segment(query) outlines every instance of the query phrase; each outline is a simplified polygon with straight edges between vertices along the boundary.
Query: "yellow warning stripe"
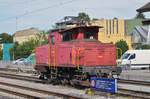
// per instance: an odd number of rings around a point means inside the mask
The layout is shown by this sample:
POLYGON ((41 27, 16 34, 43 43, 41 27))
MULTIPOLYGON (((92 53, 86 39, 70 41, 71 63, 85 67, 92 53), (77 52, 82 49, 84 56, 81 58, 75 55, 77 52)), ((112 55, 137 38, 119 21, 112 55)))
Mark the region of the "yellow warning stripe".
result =
POLYGON ((77 67, 79 71, 79 54, 80 48, 78 48, 78 52, 77 63, 77 67))
POLYGON ((74 67, 75 65, 74 54, 74 47, 72 47, 72 63, 74 67))
MULTIPOLYGON (((122 49, 120 48, 116 48, 117 50, 117 60, 119 57, 119 51, 120 49, 121 58, 121 62, 120 66, 122 66, 122 49)), ((118 62, 117 63, 118 65, 118 62)))
POLYGON ((55 68, 55 46, 53 47, 54 55, 54 70, 55 68))
POLYGON ((49 70, 50 68, 50 61, 51 63, 50 56, 51 56, 50 51, 50 45, 49 48, 49 70))

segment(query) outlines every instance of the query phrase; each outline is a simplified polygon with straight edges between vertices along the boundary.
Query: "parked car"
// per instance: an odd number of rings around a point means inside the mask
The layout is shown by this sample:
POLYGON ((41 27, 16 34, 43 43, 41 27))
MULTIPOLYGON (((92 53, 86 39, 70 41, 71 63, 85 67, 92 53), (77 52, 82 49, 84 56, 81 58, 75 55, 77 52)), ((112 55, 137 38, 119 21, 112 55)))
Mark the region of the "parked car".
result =
POLYGON ((25 63, 26 58, 25 60, 25 58, 22 58, 18 59, 14 61, 13 62, 14 65, 24 65, 25 63))
POLYGON ((25 61, 28 62, 35 62, 35 53, 32 53, 28 58, 27 57, 25 61))
POLYGON ((28 57, 27 59, 26 57, 25 64, 28 65, 34 65, 35 63, 35 53, 33 53, 29 56, 28 57))
POLYGON ((14 65, 21 65, 30 66, 35 64, 35 53, 33 53, 27 58, 21 58, 14 61, 13 62, 14 65))

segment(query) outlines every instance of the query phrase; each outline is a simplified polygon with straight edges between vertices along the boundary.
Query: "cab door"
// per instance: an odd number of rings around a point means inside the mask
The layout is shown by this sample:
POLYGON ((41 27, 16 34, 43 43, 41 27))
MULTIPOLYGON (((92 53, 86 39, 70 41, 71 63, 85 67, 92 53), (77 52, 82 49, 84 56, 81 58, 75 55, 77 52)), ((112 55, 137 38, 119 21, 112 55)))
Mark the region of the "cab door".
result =
POLYGON ((50 36, 50 42, 49 53, 50 55, 49 56, 50 60, 49 58, 50 65, 54 66, 55 68, 56 62, 55 63, 56 55, 56 51, 55 44, 56 40, 55 42, 56 39, 54 35, 50 36))

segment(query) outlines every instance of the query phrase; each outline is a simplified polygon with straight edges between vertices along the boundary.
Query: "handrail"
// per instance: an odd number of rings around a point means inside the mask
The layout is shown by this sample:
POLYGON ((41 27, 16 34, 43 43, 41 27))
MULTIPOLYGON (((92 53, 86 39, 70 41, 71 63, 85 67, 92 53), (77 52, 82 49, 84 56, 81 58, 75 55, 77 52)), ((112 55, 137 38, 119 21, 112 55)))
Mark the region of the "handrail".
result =
POLYGON ((55 68, 55 46, 53 47, 54 57, 54 70, 55 68))
POLYGON ((79 56, 80 52, 79 54, 80 48, 78 48, 78 52, 77 63, 77 67, 79 71, 79 56))
MULTIPOLYGON (((116 48, 117 50, 117 60, 119 55, 118 52, 118 50, 120 50, 121 56, 121 62, 120 67, 122 64, 122 49, 120 48, 116 48)), ((117 63, 118 65, 118 62, 117 63)))
POLYGON ((74 47, 72 47, 72 62, 73 66, 75 66, 75 62, 74 55, 74 47))

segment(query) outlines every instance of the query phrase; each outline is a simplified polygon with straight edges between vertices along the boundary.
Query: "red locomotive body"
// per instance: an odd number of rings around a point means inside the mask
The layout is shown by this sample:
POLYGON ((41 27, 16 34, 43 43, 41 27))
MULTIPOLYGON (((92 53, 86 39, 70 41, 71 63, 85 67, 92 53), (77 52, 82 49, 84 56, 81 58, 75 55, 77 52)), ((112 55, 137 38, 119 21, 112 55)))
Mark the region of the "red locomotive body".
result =
POLYGON ((104 76, 109 75, 113 73, 118 74, 120 73, 119 69, 116 66, 116 49, 115 45, 102 43, 98 40, 98 32, 100 27, 96 26, 80 26, 72 28, 63 30, 56 32, 50 33, 49 38, 49 45, 41 46, 36 48, 36 64, 35 68, 41 72, 41 77, 44 78, 44 75, 45 77, 50 79, 54 78, 58 78, 62 80, 66 79, 70 80, 75 79, 86 80, 90 78, 88 77, 95 76, 104 76))

